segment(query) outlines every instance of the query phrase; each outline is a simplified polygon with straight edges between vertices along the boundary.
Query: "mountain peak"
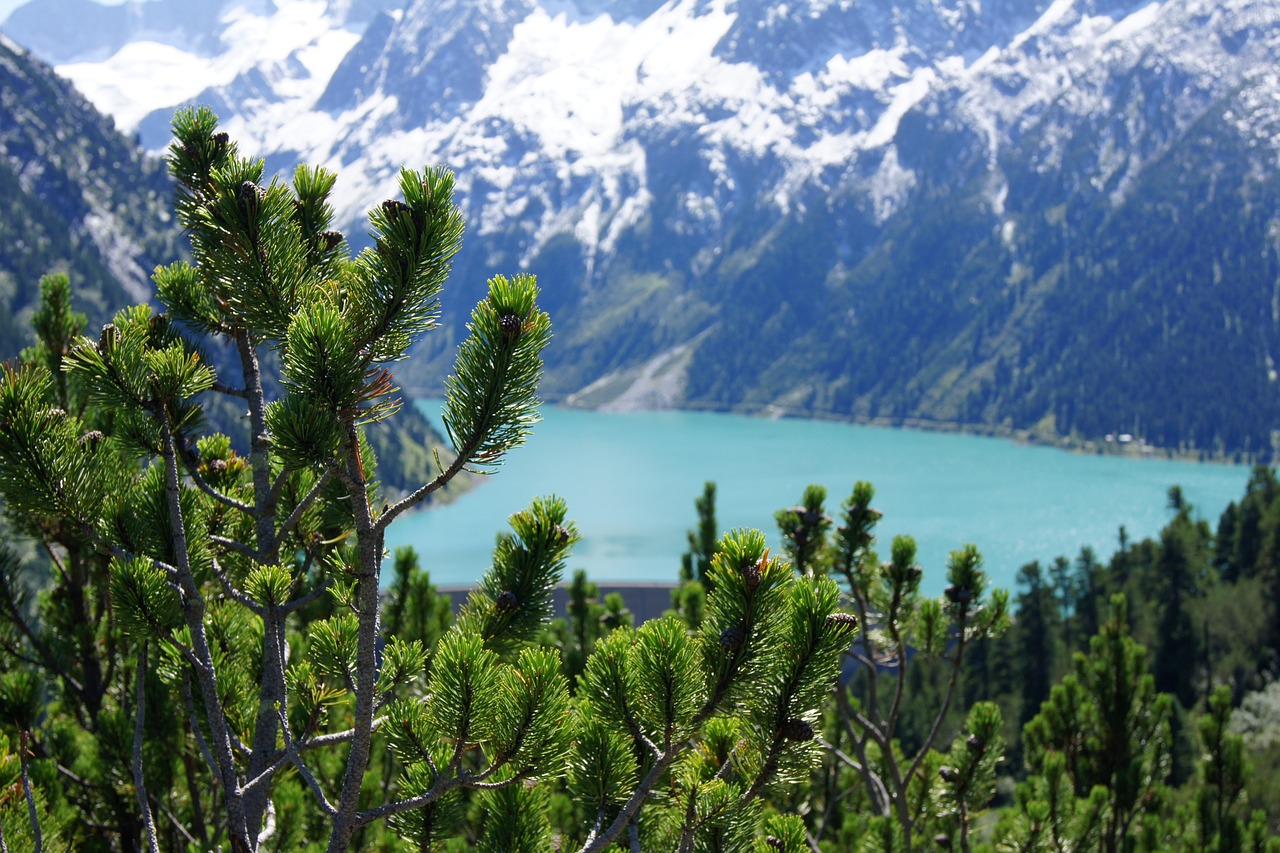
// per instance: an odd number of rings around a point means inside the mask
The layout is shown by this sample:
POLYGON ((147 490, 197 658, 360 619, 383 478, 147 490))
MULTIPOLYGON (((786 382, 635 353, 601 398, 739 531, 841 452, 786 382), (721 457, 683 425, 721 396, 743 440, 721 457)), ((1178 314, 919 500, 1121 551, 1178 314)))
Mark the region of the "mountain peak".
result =
MULTIPOLYGON (((619 387, 679 351, 683 381, 665 385, 663 399, 705 405, 819 413, 895 422, 933 418, 989 425, 1134 432, 1243 446, 1245 438, 1164 416, 1148 388, 1120 381, 1154 371, 1152 358, 1182 332, 1199 341, 1214 339, 1194 317, 1224 315, 1223 328, 1249 328, 1249 345, 1217 340, 1220 350, 1261 365, 1280 352, 1280 339, 1186 276, 1272 251, 1266 227, 1251 218, 1271 191, 1270 163, 1280 145, 1273 73, 1280 60, 1280 6, 1272 0, 703 0, 382 0, 278 0, 269 6, 229 1, 217 7, 202 47, 100 33, 97 59, 59 67, 154 149, 165 144, 170 111, 182 99, 212 104, 248 150, 263 151, 270 167, 317 161, 341 173, 334 200, 339 219, 351 227, 372 202, 396 193, 398 166, 444 163, 457 171, 459 196, 472 231, 456 266, 466 281, 481 282, 497 267, 539 272, 561 331, 548 358, 551 395, 619 387), (1188 240, 1181 267, 1134 268, 1107 229, 1123 219, 1143 246, 1143 228, 1221 230, 1214 214, 1243 225, 1218 241, 1225 255, 1211 257, 1188 240), (1141 315, 1143 291, 1198 295, 1173 305, 1158 328, 1141 315), (1208 174, 1203 192, 1249 206, 1217 213, 1187 195, 1186 187, 1208 174), (1085 303, 1110 326, 1064 332, 1061 320, 1085 303), (1102 426, 1093 399, 1108 399, 1125 426, 1102 426), (1249 169, 1216 162, 1214 149, 1237 152, 1249 169)), ((448 353, 422 352, 420 383, 431 389, 448 353)), ((1265 408, 1247 432, 1254 448, 1270 440, 1265 408)), ((1265 291, 1267 274, 1237 269, 1265 291)), ((1257 295, 1247 288, 1232 297, 1242 305, 1257 295)))

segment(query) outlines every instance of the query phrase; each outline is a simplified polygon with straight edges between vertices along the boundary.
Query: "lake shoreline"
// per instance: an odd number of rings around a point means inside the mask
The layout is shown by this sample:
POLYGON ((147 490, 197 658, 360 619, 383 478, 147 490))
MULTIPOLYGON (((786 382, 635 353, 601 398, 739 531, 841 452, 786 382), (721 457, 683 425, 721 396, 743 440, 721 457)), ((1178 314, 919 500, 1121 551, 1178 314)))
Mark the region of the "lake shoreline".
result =
POLYGON ((1011 441, 1019 445, 1045 447, 1088 455, 1198 463, 1249 466, 1274 463, 1275 451, 1251 453, 1169 448, 1151 444, 1139 436, 1114 438, 1110 441, 1060 435, 1042 429, 966 423, 920 418, 869 417, 799 409, 789 409, 773 404, 761 406, 724 406, 689 404, 659 408, 612 403, 605 405, 585 405, 565 399, 548 399, 543 403, 566 409, 626 414, 650 412, 691 412, 725 414, 767 420, 793 420, 848 424, 887 429, 899 429, 933 433, 979 436, 1011 441))
MULTIPOLYGON (((407 514, 388 529, 387 547, 414 544, 437 585, 474 583, 489 566, 495 534, 508 528, 507 519, 539 494, 563 497, 583 538, 566 570, 584 569, 595 584, 674 580, 689 531, 697 522, 693 504, 708 480, 718 482, 717 519, 719 530, 758 529, 778 548, 774 510, 793 505, 810 482, 828 488, 827 512, 835 516, 855 481, 873 482, 877 506, 885 515, 878 532, 882 549, 898 534, 916 539, 930 594, 942 591, 949 552, 969 542, 980 547, 993 582, 1010 587, 1024 563, 1074 555, 1087 545, 1104 560, 1115 549, 1121 525, 1130 541, 1156 534, 1167 521, 1167 492, 1177 484, 1202 516, 1212 520, 1243 492, 1249 469, 1227 464, 1183 465, 1152 452, 1141 457, 1085 452, 1060 453, 1062 446, 949 430, 893 427, 816 418, 772 418, 687 410, 613 412, 548 404, 527 443, 508 454, 499 472, 453 502, 429 512, 407 514)), ((438 419, 439 399, 419 402, 425 413, 438 419)))

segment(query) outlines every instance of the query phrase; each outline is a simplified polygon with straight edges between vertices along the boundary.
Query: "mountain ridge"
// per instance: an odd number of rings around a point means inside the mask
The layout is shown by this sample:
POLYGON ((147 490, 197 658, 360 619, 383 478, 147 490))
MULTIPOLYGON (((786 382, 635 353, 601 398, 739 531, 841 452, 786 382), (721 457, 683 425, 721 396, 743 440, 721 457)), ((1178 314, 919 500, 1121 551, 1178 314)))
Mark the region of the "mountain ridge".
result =
MULTIPOLYGON (((550 399, 803 413, 887 422, 949 421, 977 428, 1092 439, 1122 432, 1209 455, 1267 452, 1279 412, 1274 374, 1280 339, 1269 304, 1275 281, 1268 217, 1277 142, 1274 64, 1280 60, 1280 5, 1272 0, 1060 0, 1032 3, 943 0, 885 3, 696 0, 630 3, 426 0, 384 4, 363 30, 320 0, 276 0, 277 16, 311 8, 325 21, 286 56, 250 65, 197 97, 219 103, 229 128, 274 164, 308 159, 340 172, 339 217, 355 223, 368 199, 388 194, 399 164, 438 160, 455 168, 470 234, 456 265, 465 292, 447 307, 447 332, 422 348, 406 379, 420 391, 438 389, 466 307, 491 272, 538 272, 559 331, 547 360, 550 399), (305 65, 326 38, 347 52, 305 65), (1190 184, 1218 201, 1198 205, 1190 184)), ((71 70, 118 80, 128 69, 109 60, 71 70)))

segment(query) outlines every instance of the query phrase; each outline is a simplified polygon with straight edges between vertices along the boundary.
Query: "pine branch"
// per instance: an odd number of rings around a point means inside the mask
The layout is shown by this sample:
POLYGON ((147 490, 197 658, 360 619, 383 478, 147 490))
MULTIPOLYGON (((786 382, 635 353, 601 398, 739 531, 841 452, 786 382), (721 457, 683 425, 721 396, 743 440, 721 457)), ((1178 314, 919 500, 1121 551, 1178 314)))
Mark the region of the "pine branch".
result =
POLYGON ((213 572, 225 594, 260 617, 264 615, 264 608, 259 604, 233 585, 219 562, 215 556, 211 561, 213 572))
POLYGON ((219 779, 223 788, 230 820, 233 845, 251 850, 242 802, 236 794, 239 785, 232 745, 233 734, 230 730, 221 699, 212 652, 209 647, 204 624, 205 603, 196 583, 189 561, 184 519, 180 501, 180 485, 175 444, 167 415, 162 413, 158 416, 165 469, 165 491, 169 512, 171 542, 177 559, 176 573, 186 602, 184 611, 192 642, 191 650, 211 732, 219 779))
POLYGON ((147 794, 143 771, 143 735, 145 723, 145 687, 148 643, 143 642, 137 656, 136 688, 135 701, 136 713, 132 760, 133 777, 137 802, 147 838, 150 853, 159 853, 156 829, 147 794))
POLYGON ((675 759, 680 751, 678 746, 666 743, 662 753, 614 820, 604 832, 597 836, 589 837, 578 853, 599 853, 615 842, 629 823, 633 820, 646 799, 650 796, 654 787, 675 759))
POLYGON ((377 672, 376 659, 380 605, 378 582, 380 573, 382 529, 373 522, 362 464, 358 434, 354 423, 347 422, 347 456, 342 478, 348 485, 356 531, 358 552, 357 588, 355 605, 358 618, 354 723, 352 741, 341 789, 342 793, 330 836, 329 853, 341 853, 347 849, 359 816, 357 809, 363 775, 368 765, 371 746, 377 672))
POLYGON ((185 468, 193 483, 201 490, 220 503, 227 507, 244 513, 252 516, 253 507, 221 492, 209 484, 199 472, 197 462, 189 458, 186 453, 182 457, 185 468))
POLYGON ((314 502, 331 480, 333 476, 333 469, 326 469, 317 481, 303 498, 299 502, 290 515, 281 526, 278 535, 280 539, 285 538, 293 529, 306 511, 314 502))
POLYGON ((20 732, 19 745, 22 785, 28 808, 28 817, 32 829, 35 853, 40 853, 43 849, 43 838, 33 789, 30 781, 29 768, 29 743, 30 733, 25 729, 20 732))

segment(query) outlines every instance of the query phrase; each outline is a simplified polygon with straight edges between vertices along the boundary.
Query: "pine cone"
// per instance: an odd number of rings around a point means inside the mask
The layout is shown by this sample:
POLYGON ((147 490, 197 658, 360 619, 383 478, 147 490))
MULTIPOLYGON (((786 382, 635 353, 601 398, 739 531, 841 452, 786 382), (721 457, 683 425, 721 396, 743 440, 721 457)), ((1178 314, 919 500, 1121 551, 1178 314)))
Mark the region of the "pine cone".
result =
POLYGON ((777 850, 785 850, 785 843, 778 837, 770 835, 766 839, 766 845, 771 848, 777 850))
POLYGON ((214 472, 220 474, 225 473, 228 468, 228 463, 223 459, 214 459, 209 464, 209 469, 214 472))
POLYGON ((966 604, 972 600, 972 592, 966 588, 950 585, 944 592, 945 597, 952 602, 960 604, 966 604))
POLYGON ((786 739, 797 742, 806 742, 812 740, 815 735, 812 725, 803 719, 793 717, 785 721, 780 728, 780 732, 786 739))
POLYGON ((841 630, 852 631, 858 626, 858 620, 856 616, 852 614, 839 612, 829 614, 826 618, 826 624, 829 630, 841 630))
POLYGON ((246 217, 251 219, 255 217, 267 194, 265 190, 251 181, 246 180, 241 184, 237 196, 237 201, 241 209, 245 213, 246 217))
POLYGON ((523 320, 518 316, 511 313, 501 315, 499 322, 499 329, 503 342, 513 342, 517 340, 523 330, 523 320))
POLYGON ((381 204, 381 208, 388 218, 395 218, 404 213, 412 213, 412 209, 406 204, 397 200, 386 200, 381 204))
POLYGON ((104 438, 103 432, 96 430, 92 430, 86 432, 79 437, 78 442, 82 447, 87 447, 91 451, 96 450, 104 438))
POLYGON ((324 244, 326 251, 331 251, 337 247, 344 239, 344 235, 340 232, 331 230, 322 233, 321 238, 324 244))
POLYGON ((976 751, 982 750, 985 746, 985 742, 975 734, 971 734, 967 739, 966 743, 969 749, 976 751))
POLYGON ((121 334, 117 327, 113 323, 108 323, 103 326, 98 344, 98 349, 101 354, 108 356, 110 352, 120 340, 121 334))
POLYGON ((946 849, 951 849, 952 843, 950 836, 945 834, 937 834, 933 840, 937 845, 946 849))
POLYGON ((562 525, 557 524, 555 528, 556 543, 558 547, 563 548, 567 546, 571 539, 571 535, 567 528, 562 525))
POLYGON ((761 566, 761 562, 749 564, 742 569, 742 573, 746 586, 749 591, 753 591, 757 589, 761 580, 761 566))
POLYGON ((497 598, 495 602, 496 609, 500 612, 504 612, 516 609, 519 603, 516 595, 511 590, 505 590, 497 598))
POLYGON ((727 651, 734 651, 741 647, 745 639, 745 632, 741 626, 731 626, 723 631, 720 637, 720 645, 727 651))
POLYGON ((939 769, 939 775, 946 783, 954 784, 960 780, 960 774, 953 768, 949 766, 944 766, 939 769))

